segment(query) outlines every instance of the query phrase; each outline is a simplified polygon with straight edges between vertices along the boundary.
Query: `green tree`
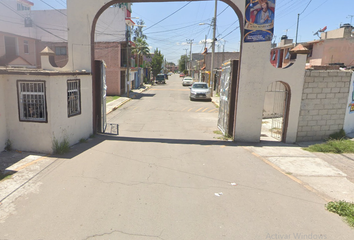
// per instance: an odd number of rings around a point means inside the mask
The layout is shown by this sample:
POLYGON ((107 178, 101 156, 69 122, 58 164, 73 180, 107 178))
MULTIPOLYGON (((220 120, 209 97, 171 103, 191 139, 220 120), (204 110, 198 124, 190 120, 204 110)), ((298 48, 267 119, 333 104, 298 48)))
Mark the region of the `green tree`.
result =
POLYGON ((157 75, 158 74, 161 72, 162 68, 162 64, 164 60, 164 57, 158 49, 156 48, 154 52, 154 55, 152 59, 151 64, 152 72, 155 79, 157 75))
POLYGON ((134 40, 135 46, 132 47, 132 53, 136 55, 137 65, 138 66, 144 65, 143 64, 143 56, 147 56, 150 55, 149 45, 148 44, 145 40, 141 38, 137 38, 135 42, 134 40))
POLYGON ((188 59, 187 55, 182 55, 180 59, 179 60, 179 70, 180 72, 184 72, 185 69, 186 71, 186 63, 187 63, 189 59, 188 59))
POLYGON ((146 23, 142 20, 138 20, 136 25, 138 26, 134 27, 133 32, 133 39, 134 43, 138 38, 144 39, 142 40, 147 40, 147 36, 143 33, 143 25, 146 23))

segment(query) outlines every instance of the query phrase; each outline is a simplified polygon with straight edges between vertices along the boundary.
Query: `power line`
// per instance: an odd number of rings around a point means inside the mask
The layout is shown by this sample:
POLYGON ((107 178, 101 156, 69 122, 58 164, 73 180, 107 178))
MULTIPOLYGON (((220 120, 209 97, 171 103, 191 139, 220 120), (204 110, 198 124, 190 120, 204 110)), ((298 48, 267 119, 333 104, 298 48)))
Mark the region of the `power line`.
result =
POLYGON ((145 29, 145 32, 148 28, 149 29, 165 20, 179 11, 191 3, 191 1, 189 2, 174 12, 161 20, 158 22, 145 29))
POLYGON ((228 9, 230 6, 228 5, 224 10, 220 12, 217 16, 221 15, 224 11, 228 9))
POLYGON ((64 16, 68 16, 67 15, 63 13, 49 4, 42 0, 39 0, 50 7, 60 13, 64 15, 64 16))
POLYGON ((155 32, 150 32, 146 33, 145 31, 145 34, 152 34, 166 32, 178 30, 186 28, 193 26, 197 25, 196 24, 192 24, 190 25, 178 28, 167 30, 155 32))
POLYGON ((226 35, 220 38, 224 39, 225 38, 233 32, 237 30, 239 27, 240 26, 237 27, 230 32, 226 35))
MULTIPOLYGON (((226 31, 229 29, 227 28, 217 36, 217 38, 221 35, 226 31)), ((239 21, 237 19, 236 21, 229 25, 229 27, 230 27, 239 21)))
POLYGON ((66 2, 64 5, 62 1, 54 0, 63 6, 64 7, 66 7, 66 2))
MULTIPOLYGON (((61 37, 60 37, 53 33, 37 25, 37 24, 33 22, 31 23, 35 25, 35 26, 48 33, 66 42, 67 40, 61 37)), ((16 11, 12 9, 12 8, 1 2, 0 3, 0 4, 4 6, 10 10, 24 19, 26 18, 24 17, 16 11)))
POLYGON ((300 14, 300 15, 305 12, 305 11, 308 7, 312 1, 313 0, 310 0, 306 7, 305 8, 300 14))
MULTIPOLYGON (((312 14, 310 13, 312 13, 317 10, 327 2, 330 0, 325 0, 325 1, 313 10, 303 17, 301 18, 304 19, 308 16, 312 14)), ((289 27, 287 28, 289 29, 296 25, 296 23, 293 24, 289 27)))
POLYGON ((310 4, 312 1, 313 0, 310 0, 306 7, 305 8, 302 12, 298 14, 297 21, 296 35, 295 40, 295 45, 297 45, 298 33, 299 23, 299 19, 301 14, 304 13, 304 12, 310 4))

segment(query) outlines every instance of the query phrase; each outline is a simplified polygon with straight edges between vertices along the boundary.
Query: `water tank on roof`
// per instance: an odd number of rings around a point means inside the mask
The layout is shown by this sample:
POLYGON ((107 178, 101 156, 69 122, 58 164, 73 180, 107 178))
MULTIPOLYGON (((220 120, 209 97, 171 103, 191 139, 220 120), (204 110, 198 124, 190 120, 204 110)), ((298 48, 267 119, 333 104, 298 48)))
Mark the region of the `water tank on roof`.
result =
POLYGON ((283 35, 281 38, 281 40, 285 40, 289 38, 288 37, 287 35, 283 35))
POLYGON ((351 24, 347 23, 344 24, 339 27, 342 28, 353 27, 351 24))

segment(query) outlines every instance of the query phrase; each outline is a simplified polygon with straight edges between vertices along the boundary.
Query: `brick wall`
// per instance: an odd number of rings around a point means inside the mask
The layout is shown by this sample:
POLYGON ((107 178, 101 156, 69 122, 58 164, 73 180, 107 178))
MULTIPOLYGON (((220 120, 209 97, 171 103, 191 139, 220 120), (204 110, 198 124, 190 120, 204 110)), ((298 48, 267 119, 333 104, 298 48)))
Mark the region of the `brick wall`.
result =
POLYGON ((107 66, 106 71, 106 79, 107 91, 107 95, 121 95, 121 78, 120 80, 121 74, 121 46, 119 42, 95 42, 95 60, 104 60, 107 66))
POLYGON ((306 141, 322 140, 331 134, 338 131, 343 128, 345 115, 347 104, 351 78, 351 72, 335 71, 306 70, 305 77, 302 100, 301 104, 297 138, 297 142, 306 141))

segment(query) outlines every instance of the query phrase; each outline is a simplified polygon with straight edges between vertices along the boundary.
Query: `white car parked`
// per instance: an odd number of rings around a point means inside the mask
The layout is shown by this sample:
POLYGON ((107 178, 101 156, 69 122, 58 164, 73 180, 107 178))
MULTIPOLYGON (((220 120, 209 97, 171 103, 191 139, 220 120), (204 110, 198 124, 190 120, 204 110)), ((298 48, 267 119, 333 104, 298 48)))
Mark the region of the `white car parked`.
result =
POLYGON ((195 82, 190 89, 190 100, 201 99, 211 100, 211 93, 209 88, 207 84, 208 83, 202 82, 195 82))
POLYGON ((184 79, 183 77, 182 84, 184 86, 191 86, 192 85, 194 81, 192 77, 185 77, 184 79))

